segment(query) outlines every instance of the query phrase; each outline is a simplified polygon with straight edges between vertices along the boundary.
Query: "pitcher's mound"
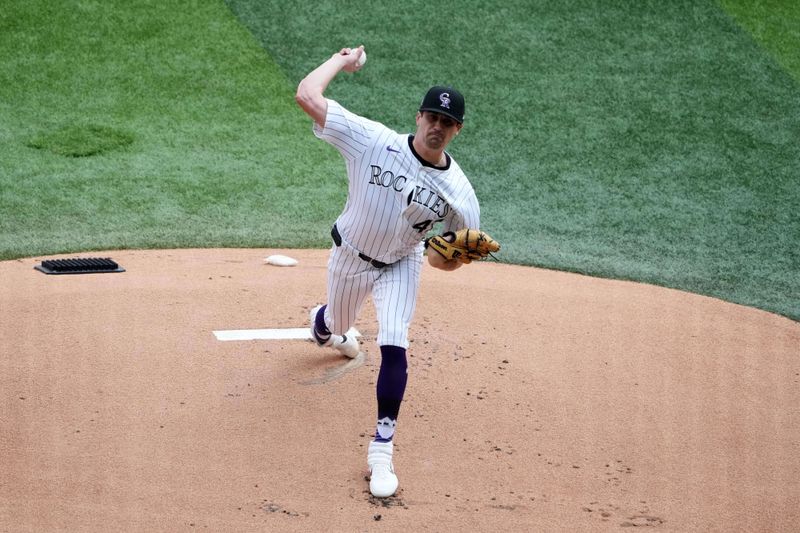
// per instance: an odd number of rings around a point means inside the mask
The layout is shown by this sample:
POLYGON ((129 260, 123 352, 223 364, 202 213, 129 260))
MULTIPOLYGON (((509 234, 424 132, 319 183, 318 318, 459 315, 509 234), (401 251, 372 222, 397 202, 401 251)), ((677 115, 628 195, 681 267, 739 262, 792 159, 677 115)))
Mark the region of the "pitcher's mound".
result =
POLYGON ((0 421, 0 530, 19 531, 489 531, 601 531, 640 526, 662 531, 793 531, 800 522, 800 325, 779 316, 674 290, 486 262, 445 274, 425 266, 409 352, 409 382, 398 423, 394 458, 401 486, 395 498, 371 499, 365 479, 367 446, 375 424, 375 384, 380 361, 374 308, 369 300, 358 321, 363 358, 354 362, 299 338, 222 342, 212 332, 222 330, 306 327, 309 309, 325 300, 327 250, 210 250, 102 252, 124 266, 127 272, 104 276, 45 276, 33 269, 45 257, 0 263, 0 390, 3 394, 0 421), (294 268, 278 268, 263 261, 274 253, 298 259, 294 268))

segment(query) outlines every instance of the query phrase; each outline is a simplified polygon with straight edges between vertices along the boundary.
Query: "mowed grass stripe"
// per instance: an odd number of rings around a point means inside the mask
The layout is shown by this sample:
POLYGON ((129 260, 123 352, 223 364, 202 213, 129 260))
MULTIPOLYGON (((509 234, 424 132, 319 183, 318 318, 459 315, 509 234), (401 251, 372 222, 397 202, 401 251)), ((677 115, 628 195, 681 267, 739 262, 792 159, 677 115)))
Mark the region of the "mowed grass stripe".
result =
POLYGON ((293 102, 293 86, 221 2, 8 2, 1 15, 0 47, 16 53, 2 55, 0 67, 0 259, 89 249, 209 246, 320 246, 326 244, 324 227, 345 195, 343 180, 329 180, 327 170, 337 158, 309 138, 310 124, 293 102), (297 149, 287 155, 286 146, 297 149))
POLYGON ((772 54, 775 58, 796 80, 800 81, 800 2, 783 0, 719 0, 721 6, 767 50, 772 54))

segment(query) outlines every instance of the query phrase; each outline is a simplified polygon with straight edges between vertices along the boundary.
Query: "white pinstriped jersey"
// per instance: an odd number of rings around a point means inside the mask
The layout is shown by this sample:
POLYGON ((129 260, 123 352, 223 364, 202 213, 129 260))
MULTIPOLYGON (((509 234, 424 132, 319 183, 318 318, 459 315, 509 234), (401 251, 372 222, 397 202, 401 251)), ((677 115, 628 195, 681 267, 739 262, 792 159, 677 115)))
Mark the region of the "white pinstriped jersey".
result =
POLYGON ((343 240, 354 248, 372 258, 387 263, 393 263, 418 249, 420 242, 437 223, 443 223, 442 231, 453 231, 467 227, 480 228, 479 205, 473 188, 457 163, 448 154, 445 168, 433 167, 418 157, 411 143, 413 137, 407 134, 399 134, 381 124, 352 113, 333 100, 327 99, 328 107, 324 129, 315 123, 314 134, 337 148, 345 159, 349 183, 348 200, 336 223, 343 240))

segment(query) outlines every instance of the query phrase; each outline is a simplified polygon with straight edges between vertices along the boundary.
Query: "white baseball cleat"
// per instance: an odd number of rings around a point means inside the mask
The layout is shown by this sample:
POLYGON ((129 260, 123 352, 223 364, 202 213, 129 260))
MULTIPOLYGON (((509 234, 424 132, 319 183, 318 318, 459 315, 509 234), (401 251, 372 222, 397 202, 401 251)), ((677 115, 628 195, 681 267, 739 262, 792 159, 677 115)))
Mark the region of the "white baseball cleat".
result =
POLYGON ((322 341, 317 334, 315 325, 318 312, 323 305, 318 305, 311 310, 309 315, 310 323, 311 336, 318 346, 328 346, 332 347, 348 358, 355 358, 359 352, 359 344, 357 338, 352 335, 339 335, 331 334, 329 339, 322 341))
POLYGON ((368 455, 368 464, 370 472, 370 492, 375 497, 384 498, 394 495, 398 487, 399 481, 394 471, 392 462, 393 448, 393 442, 380 442, 372 441, 369 446, 368 455))
POLYGON ((359 353, 359 342, 355 337, 346 335, 340 336, 331 334, 331 338, 333 342, 332 346, 343 355, 352 359, 356 357, 359 353))

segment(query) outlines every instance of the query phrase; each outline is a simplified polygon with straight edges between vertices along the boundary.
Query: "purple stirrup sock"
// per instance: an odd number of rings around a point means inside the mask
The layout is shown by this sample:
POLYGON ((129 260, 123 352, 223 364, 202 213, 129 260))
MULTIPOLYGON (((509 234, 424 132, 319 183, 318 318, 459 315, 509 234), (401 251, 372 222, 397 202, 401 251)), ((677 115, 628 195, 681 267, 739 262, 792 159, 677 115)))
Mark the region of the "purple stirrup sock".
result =
POLYGON ((407 368, 406 349, 389 345, 380 347, 382 359, 377 384, 378 421, 376 429, 375 440, 379 442, 390 442, 394 434, 396 423, 407 382, 407 368))
POLYGON ((321 340, 325 341, 330 337, 331 333, 325 324, 324 315, 327 305, 327 304, 321 307, 317 314, 315 318, 315 329, 317 334, 321 340))

